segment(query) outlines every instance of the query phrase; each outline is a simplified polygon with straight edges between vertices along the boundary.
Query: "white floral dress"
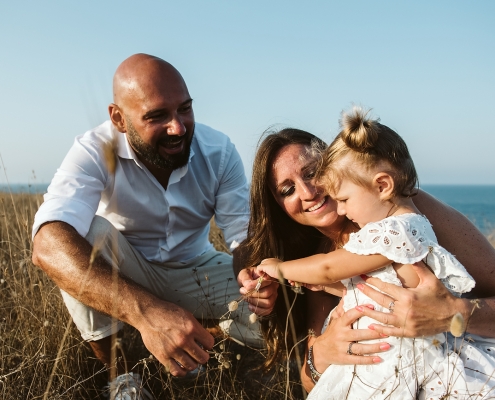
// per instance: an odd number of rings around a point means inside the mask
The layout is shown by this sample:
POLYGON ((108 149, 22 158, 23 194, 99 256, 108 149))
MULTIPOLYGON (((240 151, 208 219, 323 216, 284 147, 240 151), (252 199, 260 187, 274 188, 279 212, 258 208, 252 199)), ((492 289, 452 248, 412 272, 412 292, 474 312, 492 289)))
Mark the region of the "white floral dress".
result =
MULTIPOLYGON (((414 338, 389 337, 385 339, 393 347, 388 351, 379 354, 383 361, 374 365, 332 365, 328 367, 310 393, 308 399, 328 400, 388 399, 480 399, 495 398, 495 340, 467 334, 462 338, 455 338, 450 334, 445 333, 433 336, 414 338)), ((352 234, 344 249, 359 255, 382 254, 393 262, 403 264, 425 261, 435 274, 453 294, 458 296, 471 290, 475 284, 474 280, 452 254, 438 244, 430 223, 422 216, 415 213, 389 217, 379 222, 368 224, 356 233, 352 234)), ((373 304, 378 311, 390 312, 356 289, 355 285, 363 281, 359 276, 341 281, 348 289, 343 303, 346 311, 360 304, 373 304)), ((368 274, 387 282, 402 286, 393 267, 390 265, 368 274)), ((375 321, 367 317, 362 317, 354 325, 355 329, 365 329, 375 321)), ((384 340, 374 340, 365 343, 380 342, 384 340)))

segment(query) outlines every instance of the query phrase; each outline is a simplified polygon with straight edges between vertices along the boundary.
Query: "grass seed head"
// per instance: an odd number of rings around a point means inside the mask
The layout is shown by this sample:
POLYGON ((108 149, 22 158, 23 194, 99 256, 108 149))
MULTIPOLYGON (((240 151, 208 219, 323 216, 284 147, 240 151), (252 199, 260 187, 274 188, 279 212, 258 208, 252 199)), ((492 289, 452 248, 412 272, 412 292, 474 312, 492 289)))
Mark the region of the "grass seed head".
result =
POLYGON ((225 360, 222 364, 223 368, 228 369, 229 369, 231 365, 230 366, 230 362, 226 361, 225 360))
POLYGON ((453 317, 451 321, 450 327, 450 331, 453 336, 458 337, 462 336, 466 328, 465 321, 461 313, 456 313, 453 317))
POLYGON ((231 301, 228 305, 228 310, 231 312, 236 311, 238 308, 238 302, 234 300, 235 301, 231 301))
POLYGON ((252 325, 253 324, 257 321, 258 317, 255 313, 252 313, 249 317, 249 321, 252 325))

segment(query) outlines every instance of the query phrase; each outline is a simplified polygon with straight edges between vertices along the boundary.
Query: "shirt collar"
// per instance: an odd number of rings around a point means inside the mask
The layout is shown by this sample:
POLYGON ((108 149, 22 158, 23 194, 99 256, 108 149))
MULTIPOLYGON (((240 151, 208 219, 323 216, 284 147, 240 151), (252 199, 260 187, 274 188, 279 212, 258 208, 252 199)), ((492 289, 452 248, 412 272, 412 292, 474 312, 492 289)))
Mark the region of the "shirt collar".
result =
POLYGON ((120 158, 129 159, 136 159, 136 155, 129 143, 127 139, 127 135, 124 133, 118 131, 112 123, 112 129, 117 138, 117 153, 120 158))

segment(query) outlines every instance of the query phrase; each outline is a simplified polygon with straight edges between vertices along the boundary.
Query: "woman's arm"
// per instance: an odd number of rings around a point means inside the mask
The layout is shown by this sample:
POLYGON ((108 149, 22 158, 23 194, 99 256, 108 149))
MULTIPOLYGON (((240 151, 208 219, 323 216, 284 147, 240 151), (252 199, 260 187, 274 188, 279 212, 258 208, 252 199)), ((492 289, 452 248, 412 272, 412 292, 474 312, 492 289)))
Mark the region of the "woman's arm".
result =
MULTIPOLYGON (((310 336, 307 342, 307 349, 313 345, 313 364, 318 372, 323 373, 330 364, 349 365, 357 365, 374 364, 380 362, 381 358, 374 354, 386 351, 391 347, 385 342, 370 344, 355 343, 352 347, 353 352, 360 355, 348 355, 347 350, 351 342, 364 340, 379 339, 383 337, 378 332, 366 329, 352 329, 352 323, 362 316, 360 312, 354 309, 344 312, 340 305, 332 315, 332 321, 321 336, 310 336), (373 354, 371 357, 366 354, 373 354)), ((305 294, 307 298, 308 316, 308 328, 317 335, 320 334, 323 324, 330 311, 337 304, 337 298, 321 292, 310 292, 305 294)), ((304 364, 301 370, 301 380, 304 387, 308 392, 312 389, 314 385, 307 362, 307 351, 304 364)))
POLYGON ((371 326, 376 331, 395 336, 415 337, 448 331, 451 319, 457 312, 461 312, 468 324, 467 328, 469 332, 489 337, 495 337, 495 268, 495 249, 467 218, 457 211, 424 192, 420 192, 414 201, 417 206, 427 217, 432 224, 440 244, 456 256, 476 281, 476 286, 469 295, 474 298, 480 298, 480 310, 467 298, 459 299, 453 296, 426 267, 414 266, 420 278, 420 283, 415 289, 405 289, 384 283, 374 278, 370 278, 366 281, 387 294, 374 290, 365 284, 362 288, 363 292, 383 306, 388 307, 393 299, 395 301, 394 314, 382 313, 363 308, 362 313, 384 324, 393 325, 387 327, 376 324, 371 326))
POLYGON ((472 292, 473 296, 486 298, 495 296, 495 248, 490 244, 485 236, 461 213, 425 192, 420 191, 414 202, 423 214, 424 213, 432 225, 440 245, 456 256, 459 261, 463 265, 476 281, 476 286, 472 292))
POLYGON ((293 281, 317 285, 328 285, 349 278, 374 271, 390 264, 392 262, 384 256, 379 254, 369 255, 358 255, 350 252, 343 249, 339 249, 326 254, 319 254, 304 258, 285 262, 275 258, 264 259, 257 268, 257 273, 261 276, 264 272, 274 278, 278 278, 279 273, 286 279, 293 281))

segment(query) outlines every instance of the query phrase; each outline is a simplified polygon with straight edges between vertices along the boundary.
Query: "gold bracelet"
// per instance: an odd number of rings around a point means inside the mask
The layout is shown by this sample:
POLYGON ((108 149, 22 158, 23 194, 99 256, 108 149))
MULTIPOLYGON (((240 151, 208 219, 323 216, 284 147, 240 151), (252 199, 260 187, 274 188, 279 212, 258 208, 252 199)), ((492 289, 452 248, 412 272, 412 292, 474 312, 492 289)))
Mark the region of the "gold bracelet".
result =
POLYGON ((313 345, 309 348, 308 352, 308 356, 307 363, 309 367, 310 371, 310 376, 315 385, 317 383, 322 374, 317 371, 314 365, 313 358, 313 345))

